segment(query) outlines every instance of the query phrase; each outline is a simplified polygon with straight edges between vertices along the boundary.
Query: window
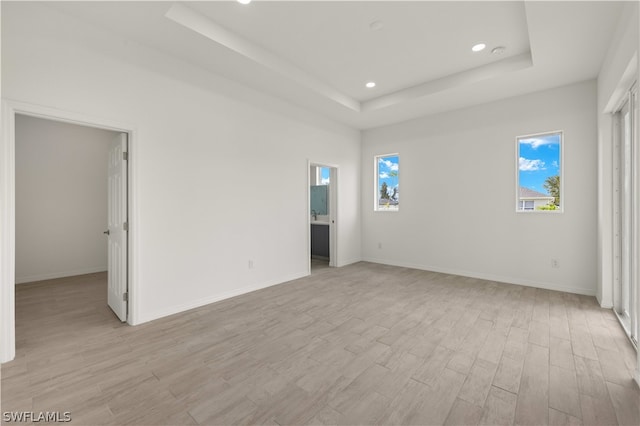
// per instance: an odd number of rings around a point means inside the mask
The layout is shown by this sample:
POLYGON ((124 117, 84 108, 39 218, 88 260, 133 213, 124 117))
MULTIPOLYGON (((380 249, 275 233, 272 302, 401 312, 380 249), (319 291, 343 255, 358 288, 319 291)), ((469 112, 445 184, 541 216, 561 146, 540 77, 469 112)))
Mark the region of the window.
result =
POLYGON ((375 204, 374 209, 377 211, 399 211, 399 187, 398 183, 399 163, 399 158, 398 154, 390 154, 375 157, 375 169, 376 173, 375 186, 375 204))
POLYGON ((539 134, 517 137, 517 186, 516 210, 520 212, 561 211, 563 206, 562 187, 562 148, 563 136, 562 132, 552 132, 539 134))
POLYGON ((319 185, 329 185, 330 183, 330 168, 328 167, 317 167, 317 172, 318 174, 316 184, 319 185))
POLYGON ((521 200, 519 210, 534 210, 534 201, 530 200, 521 200))

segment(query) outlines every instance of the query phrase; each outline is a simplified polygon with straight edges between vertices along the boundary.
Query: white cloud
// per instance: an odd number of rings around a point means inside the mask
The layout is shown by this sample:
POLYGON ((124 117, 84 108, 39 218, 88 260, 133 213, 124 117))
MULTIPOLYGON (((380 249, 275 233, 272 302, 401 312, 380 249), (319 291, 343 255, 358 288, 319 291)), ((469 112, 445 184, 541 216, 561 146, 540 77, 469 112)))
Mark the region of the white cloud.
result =
POLYGON ((519 157, 519 171, 530 171, 545 170, 545 164, 542 160, 538 159, 527 159, 523 157, 519 157))
POLYGON ((386 178, 390 177, 390 175, 386 172, 382 172, 381 174, 380 172, 379 178, 383 179, 386 178))
POLYGON ((383 160, 382 158, 378 161, 381 163, 392 171, 398 171, 399 167, 398 163, 394 163, 389 160, 383 160))
POLYGON ((548 137, 544 138, 538 138, 520 139, 519 141, 520 143, 530 145, 532 149, 536 149, 541 146, 558 144, 560 142, 554 137, 548 137))
POLYGON ((330 183, 330 179, 328 176, 327 178, 322 178, 321 181, 321 183, 319 184, 324 185, 328 185, 330 183))

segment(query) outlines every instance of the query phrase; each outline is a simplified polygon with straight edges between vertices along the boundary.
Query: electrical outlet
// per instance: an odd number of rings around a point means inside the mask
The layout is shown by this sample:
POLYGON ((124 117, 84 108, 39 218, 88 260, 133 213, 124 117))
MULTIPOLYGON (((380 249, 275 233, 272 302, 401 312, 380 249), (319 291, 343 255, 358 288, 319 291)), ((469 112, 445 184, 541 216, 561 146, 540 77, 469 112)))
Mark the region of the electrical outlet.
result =
POLYGON ((561 267, 559 265, 559 261, 556 259, 551 259, 551 267, 553 268, 557 268, 561 267))
POLYGON ((380 241, 378 244, 378 249, 382 249, 382 244, 380 241))
POLYGON ((249 269, 253 269, 254 267, 254 262, 253 260, 249 260, 248 263, 248 267, 249 269))

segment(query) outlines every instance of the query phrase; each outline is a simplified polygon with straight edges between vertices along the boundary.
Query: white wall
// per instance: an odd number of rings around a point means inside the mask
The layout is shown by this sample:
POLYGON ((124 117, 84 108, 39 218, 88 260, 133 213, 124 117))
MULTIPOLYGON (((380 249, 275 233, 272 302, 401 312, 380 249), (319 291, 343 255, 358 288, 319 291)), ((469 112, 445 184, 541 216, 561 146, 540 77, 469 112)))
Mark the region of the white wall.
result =
POLYGON ((613 307, 613 301, 614 257, 613 252, 614 242, 613 193, 613 121, 610 109, 634 80, 638 80, 638 72, 637 55, 639 42, 638 19, 638 2, 630 2, 625 4, 625 10, 621 16, 621 20, 618 26, 598 77, 597 85, 598 101, 597 107, 598 133, 598 238, 597 289, 596 296, 602 307, 613 307), (631 73, 624 73, 628 70, 632 70, 635 66, 635 71, 631 73))
POLYGON ((364 132, 362 156, 363 259, 373 261, 587 294, 595 295, 596 215, 596 103, 595 82, 591 81, 453 112, 441 114, 364 132), (564 130, 564 213, 515 213, 516 136, 556 130, 564 130), (399 180, 403 196, 399 212, 373 212, 374 181, 373 156, 397 151, 400 156, 399 180), (559 260, 559 269, 551 268, 551 258, 559 260))
POLYGON ((308 274, 308 160, 340 166, 339 214, 339 266, 360 260, 360 133, 182 62, 76 21, 37 3, 2 3, 2 91, 3 97, 132 124, 135 128, 132 150, 137 210, 131 224, 131 233, 137 235, 137 265, 133 264, 137 299, 133 301, 136 312, 133 322, 138 323, 255 289, 308 274), (254 260, 254 269, 248 269, 248 260, 254 260))
POLYGON ((106 237, 102 234, 107 225, 107 165, 108 143, 117 133, 20 115, 16 119, 16 272, 16 283, 28 282, 107 270, 107 252, 106 237))

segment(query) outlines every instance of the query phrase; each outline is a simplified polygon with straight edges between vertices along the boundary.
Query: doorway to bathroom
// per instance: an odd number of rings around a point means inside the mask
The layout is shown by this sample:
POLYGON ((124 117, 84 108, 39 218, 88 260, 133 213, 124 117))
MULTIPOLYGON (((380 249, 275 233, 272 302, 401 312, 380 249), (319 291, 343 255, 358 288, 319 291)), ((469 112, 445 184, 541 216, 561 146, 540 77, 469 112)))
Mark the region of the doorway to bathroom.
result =
POLYGON ((337 218, 338 166, 309 162, 308 186, 309 190, 308 195, 309 243, 308 248, 309 272, 314 273, 330 267, 337 266, 337 218))

